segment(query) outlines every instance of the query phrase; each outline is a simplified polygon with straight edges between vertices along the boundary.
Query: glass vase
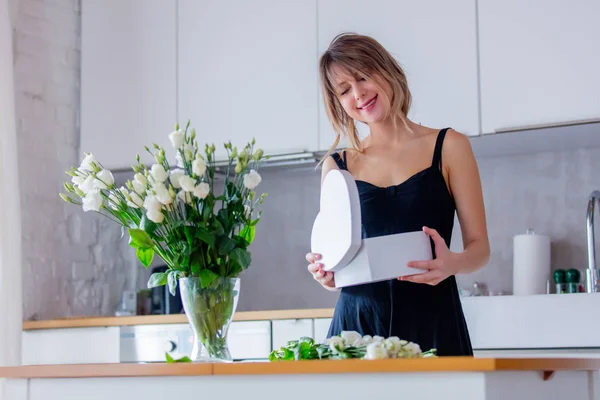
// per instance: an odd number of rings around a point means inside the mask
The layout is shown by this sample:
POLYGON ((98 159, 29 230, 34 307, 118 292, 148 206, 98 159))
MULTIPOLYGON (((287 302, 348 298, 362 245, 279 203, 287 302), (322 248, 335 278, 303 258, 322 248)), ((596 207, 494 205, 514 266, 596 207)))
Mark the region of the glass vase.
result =
POLYGON ((228 347, 227 338, 228 329, 237 307, 240 284, 240 278, 224 278, 218 277, 209 286, 202 288, 199 278, 181 278, 179 282, 182 301, 184 310, 193 332, 194 342, 190 359, 194 362, 231 362, 232 358, 228 347))

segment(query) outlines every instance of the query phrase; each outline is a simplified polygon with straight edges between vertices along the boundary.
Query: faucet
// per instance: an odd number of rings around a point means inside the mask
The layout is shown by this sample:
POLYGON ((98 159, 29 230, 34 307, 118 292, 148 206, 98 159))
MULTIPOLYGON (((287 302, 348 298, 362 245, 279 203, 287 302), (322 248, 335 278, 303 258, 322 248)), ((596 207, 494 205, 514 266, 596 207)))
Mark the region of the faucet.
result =
POLYGON ((587 213, 587 236, 588 258, 588 268, 586 272, 586 292, 589 293, 599 292, 600 290, 599 282, 600 278, 600 272, 597 268, 596 264, 595 247, 594 220, 594 215, 595 203, 600 204, 600 191, 596 190, 590 194, 588 202, 587 213))

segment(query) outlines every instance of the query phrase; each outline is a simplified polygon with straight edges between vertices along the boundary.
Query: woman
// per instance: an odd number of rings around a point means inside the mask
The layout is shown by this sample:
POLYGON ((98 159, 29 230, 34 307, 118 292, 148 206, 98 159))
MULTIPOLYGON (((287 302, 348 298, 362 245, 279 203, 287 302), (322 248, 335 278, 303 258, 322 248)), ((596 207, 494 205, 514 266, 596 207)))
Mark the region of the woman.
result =
MULTIPOLYGON (((407 118, 411 102, 411 97, 405 74, 397 62, 379 43, 370 37, 353 34, 342 34, 334 39, 320 60, 320 77, 325 106, 332 124, 338 135, 333 147, 323 160, 322 179, 333 169, 346 169, 355 178, 360 196, 363 238, 422 230, 432 239, 433 261, 414 260, 409 266, 427 271, 423 273, 391 280, 342 288, 335 310, 328 336, 338 335, 342 330, 354 330, 364 335, 395 336, 418 343, 424 351, 435 347, 439 356, 473 355, 472 349, 455 279, 455 274, 475 272, 487 263, 490 254, 482 192, 478 168, 467 137, 451 129, 433 129, 415 123, 407 118), (458 216, 462 231, 464 252, 456 253, 449 250, 455 212, 458 216), (355 120, 368 125, 370 133, 362 142, 355 127, 355 120), (332 153, 340 141, 340 135, 346 135, 351 147, 340 153, 332 153)), ((321 285, 330 290, 336 290, 334 273, 323 270, 318 254, 308 253, 309 270, 321 285)))

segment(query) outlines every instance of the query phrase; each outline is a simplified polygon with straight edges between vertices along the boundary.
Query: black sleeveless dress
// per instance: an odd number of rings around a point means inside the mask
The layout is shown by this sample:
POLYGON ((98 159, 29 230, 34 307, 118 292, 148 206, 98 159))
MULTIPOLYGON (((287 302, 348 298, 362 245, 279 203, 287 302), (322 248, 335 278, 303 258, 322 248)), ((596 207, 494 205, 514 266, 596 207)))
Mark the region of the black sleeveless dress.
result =
MULTIPOLYGON (((402 281, 396 279, 342 288, 335 309, 327 337, 338 335, 344 330, 354 330, 363 335, 395 336, 419 344, 423 352, 435 347, 439 356, 473 356, 470 338, 460 300, 455 277, 451 276, 435 286, 402 281)), ((360 198, 362 222, 362 237, 367 238, 420 230, 425 226, 436 229, 450 247, 456 205, 449 192, 441 171, 443 141, 448 128, 440 131, 437 138, 431 166, 417 173, 404 182, 397 185, 383 188, 364 181, 356 180, 360 198)), ((347 170, 345 151, 343 160, 338 153, 332 155, 340 169, 347 170)), ((431 240, 434 257, 435 249, 431 240)))

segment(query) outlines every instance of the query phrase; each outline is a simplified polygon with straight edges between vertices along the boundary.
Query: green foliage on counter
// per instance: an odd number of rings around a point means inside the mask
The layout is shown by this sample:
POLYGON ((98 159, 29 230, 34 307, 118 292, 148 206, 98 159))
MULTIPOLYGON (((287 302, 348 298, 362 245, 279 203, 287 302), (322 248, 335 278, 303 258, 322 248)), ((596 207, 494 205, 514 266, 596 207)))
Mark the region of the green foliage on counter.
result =
POLYGON ((287 361, 333 359, 374 359, 397 358, 421 358, 436 357, 436 349, 431 349, 423 353, 418 344, 394 337, 386 338, 378 336, 372 337, 368 335, 362 336, 356 331, 344 331, 340 335, 331 337, 321 344, 309 337, 302 337, 298 340, 290 341, 279 349, 273 350, 268 357, 270 361, 287 361))
POLYGON ((178 359, 174 359, 169 353, 165 353, 166 361, 168 363, 190 363, 192 362, 190 358, 186 356, 183 357, 178 359))

